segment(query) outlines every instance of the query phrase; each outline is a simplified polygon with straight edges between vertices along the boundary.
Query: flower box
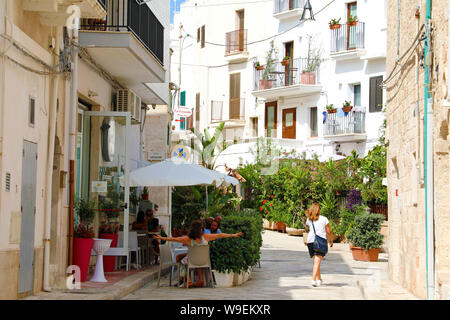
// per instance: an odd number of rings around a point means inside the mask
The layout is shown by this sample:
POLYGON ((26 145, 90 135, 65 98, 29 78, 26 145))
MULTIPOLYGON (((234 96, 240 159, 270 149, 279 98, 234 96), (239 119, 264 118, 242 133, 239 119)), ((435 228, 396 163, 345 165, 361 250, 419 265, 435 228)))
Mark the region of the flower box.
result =
POLYGON ((333 109, 331 110, 327 110, 327 113, 332 114, 337 112, 337 109, 333 109))
POLYGON ((348 107, 344 107, 342 108, 343 112, 347 112, 346 113, 351 111, 353 107, 354 106, 346 106, 348 107))
POLYGON ((228 273, 223 273, 213 270, 213 272, 216 284, 215 287, 224 288, 232 287, 233 286, 234 278, 234 272, 228 273))
POLYGON ((333 24, 335 25, 331 25, 329 26, 331 30, 336 29, 340 29, 341 25, 339 24, 333 24))
POLYGON ((249 280, 251 273, 252 272, 248 271, 246 272, 242 272, 238 274, 234 273, 233 284, 235 286, 239 286, 243 284, 244 283, 249 280))
POLYGON ((264 69, 264 66, 257 66, 254 68, 258 71, 260 71, 264 69))
POLYGON ((351 252, 352 250, 353 259, 357 261, 365 261, 374 262, 378 261, 378 258, 381 248, 378 248, 366 250, 362 248, 358 247, 350 246, 351 252))

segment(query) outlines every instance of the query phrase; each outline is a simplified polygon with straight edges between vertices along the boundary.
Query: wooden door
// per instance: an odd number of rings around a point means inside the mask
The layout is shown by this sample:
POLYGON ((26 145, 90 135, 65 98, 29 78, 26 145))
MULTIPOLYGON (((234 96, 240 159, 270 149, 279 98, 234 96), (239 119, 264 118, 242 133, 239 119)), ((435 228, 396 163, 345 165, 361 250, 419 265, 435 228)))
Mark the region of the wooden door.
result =
POLYGON ((273 102, 269 102, 265 104, 265 124, 266 136, 276 138, 277 134, 276 132, 277 126, 277 102, 275 101, 273 102))
POLYGON ((282 113, 282 138, 285 139, 295 139, 296 137, 296 108, 292 108, 288 109, 284 109, 282 113))
POLYGON ((290 60, 289 64, 284 67, 285 69, 285 85, 288 86, 292 84, 292 73, 291 71, 293 63, 293 49, 294 43, 292 42, 289 42, 285 43, 285 56, 287 56, 291 59, 290 60))
POLYGON ((234 74, 230 74, 230 94, 229 115, 229 119, 240 119, 240 73, 236 73, 234 74))

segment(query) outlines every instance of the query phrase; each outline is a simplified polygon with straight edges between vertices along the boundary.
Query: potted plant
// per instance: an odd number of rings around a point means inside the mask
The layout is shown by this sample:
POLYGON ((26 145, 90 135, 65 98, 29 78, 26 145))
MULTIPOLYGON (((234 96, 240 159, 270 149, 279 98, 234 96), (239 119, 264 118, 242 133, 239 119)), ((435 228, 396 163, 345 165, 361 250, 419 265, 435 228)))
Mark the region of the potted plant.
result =
POLYGON ((263 70, 265 68, 261 65, 260 65, 259 61, 256 61, 254 64, 254 66, 257 71, 263 70))
POLYGON ((341 19, 340 17, 339 19, 335 20, 337 19, 332 19, 329 23, 330 30, 331 29, 338 29, 342 26, 339 23, 341 19))
MULTIPOLYGON (((117 247, 118 241, 118 234, 120 226, 118 220, 118 216, 121 211, 118 204, 111 200, 107 199, 99 202, 100 207, 99 211, 103 213, 104 219, 99 227, 99 239, 111 239, 112 241, 110 247, 117 247)), ((116 257, 112 256, 104 256, 103 259, 105 272, 113 272, 115 264, 116 257)))
POLYGON ((335 106, 332 104, 328 104, 327 106, 326 104, 326 109, 329 114, 334 113, 338 112, 337 111, 337 109, 333 107, 335 106))
POLYGON ((288 66, 290 63, 290 58, 289 56, 285 56, 281 62, 282 65, 284 66, 288 66))
POLYGON ((342 110, 345 112, 350 112, 352 110, 353 106, 351 106, 351 102, 346 100, 343 104, 342 110))
POLYGON ((89 267, 89 263, 93 244, 93 239, 95 235, 91 225, 95 215, 95 202, 91 200, 78 199, 75 204, 75 210, 79 220, 79 222, 75 230, 73 248, 73 264, 80 266, 81 278, 81 282, 86 281, 89 267))
POLYGON ((272 83, 270 80, 270 76, 271 72, 273 72, 275 68, 276 56, 278 52, 274 45, 274 41, 272 40, 270 44, 270 48, 267 52, 266 61, 266 65, 264 69, 264 71, 262 75, 262 79, 259 80, 259 88, 260 90, 271 89, 272 87, 272 83))
POLYGON ((355 26, 357 24, 358 20, 357 21, 357 16, 350 16, 349 18, 348 16, 347 24, 350 26, 355 26))
POLYGON ((312 36, 308 35, 308 46, 307 57, 305 61, 305 65, 302 71, 301 76, 301 84, 316 84, 316 73, 321 62, 321 55, 320 50, 312 48, 312 36))
POLYGON ((349 231, 347 237, 351 244, 351 249, 354 260, 361 261, 369 261, 374 262, 378 260, 378 256, 382 245, 384 236, 380 233, 383 216, 378 214, 363 214, 356 217, 353 225, 349 231))

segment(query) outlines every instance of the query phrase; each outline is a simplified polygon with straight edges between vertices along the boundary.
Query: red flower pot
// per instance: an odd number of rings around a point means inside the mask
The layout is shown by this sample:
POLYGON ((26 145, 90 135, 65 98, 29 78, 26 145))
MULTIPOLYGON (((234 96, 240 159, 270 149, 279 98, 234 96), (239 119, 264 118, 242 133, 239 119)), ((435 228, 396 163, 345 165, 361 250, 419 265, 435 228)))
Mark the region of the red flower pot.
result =
POLYGON ((357 261, 365 261, 374 262, 378 261, 379 251, 380 253, 381 248, 378 248, 366 250, 362 248, 358 247, 350 246, 351 252, 352 250, 353 259, 357 261))
MULTIPOLYGON (((104 272, 113 272, 114 270, 116 257, 114 256, 103 256, 103 260, 104 272)), ((118 235, 119 234, 116 233, 112 234, 100 234, 100 239, 111 239, 112 241, 110 247, 117 247, 118 241, 118 235)))
POLYGON ((332 114, 332 113, 336 113, 337 111, 337 109, 333 109, 331 110, 327 110, 327 113, 332 114))
POLYGON ((276 225, 276 227, 275 227, 277 231, 282 231, 280 232, 286 233, 286 224, 285 224, 282 222, 277 222, 276 225))
POLYGON ((288 66, 290 63, 290 59, 285 59, 281 61, 281 64, 284 66, 288 66))
POLYGON ((266 79, 261 79, 263 80, 259 80, 259 90, 271 89, 272 87, 272 83, 271 81, 266 79))
POLYGON ((334 25, 330 25, 330 29, 334 30, 332 29, 338 29, 342 26, 340 24, 336 24, 334 25))
POLYGON ((81 275, 81 283, 86 281, 89 268, 89 263, 91 255, 91 251, 93 246, 93 238, 74 238, 73 249, 73 264, 80 267, 81 275))
POLYGON ((343 112, 347 112, 346 113, 351 111, 353 107, 354 106, 349 106, 347 107, 343 107, 342 110, 343 112))

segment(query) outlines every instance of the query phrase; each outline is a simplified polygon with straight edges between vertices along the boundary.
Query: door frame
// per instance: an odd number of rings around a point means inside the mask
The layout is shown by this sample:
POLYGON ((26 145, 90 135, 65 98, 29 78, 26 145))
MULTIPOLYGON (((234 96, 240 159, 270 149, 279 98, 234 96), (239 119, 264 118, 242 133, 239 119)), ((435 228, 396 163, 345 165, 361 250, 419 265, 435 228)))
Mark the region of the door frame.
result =
POLYGON ((282 110, 282 138, 285 139, 296 139, 296 114, 297 108, 295 107, 291 108, 287 108, 282 110), (288 113, 292 113, 292 110, 294 114, 293 121, 294 138, 286 137, 285 136, 285 132, 286 128, 285 123, 285 115, 288 113))

